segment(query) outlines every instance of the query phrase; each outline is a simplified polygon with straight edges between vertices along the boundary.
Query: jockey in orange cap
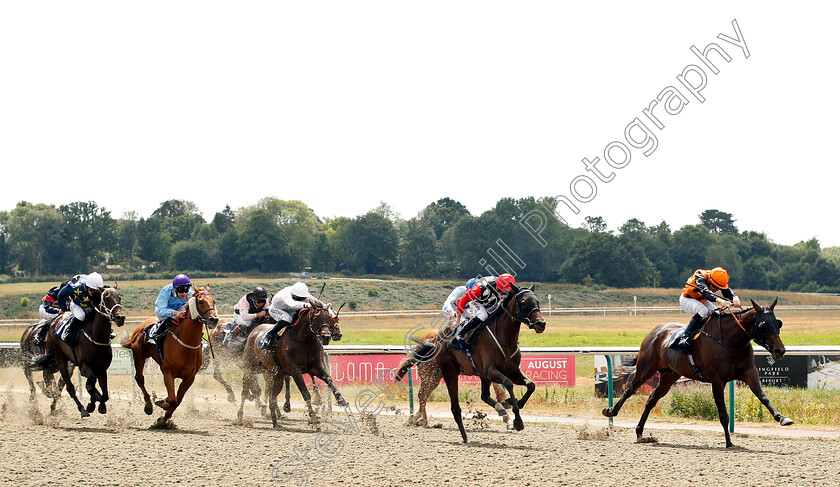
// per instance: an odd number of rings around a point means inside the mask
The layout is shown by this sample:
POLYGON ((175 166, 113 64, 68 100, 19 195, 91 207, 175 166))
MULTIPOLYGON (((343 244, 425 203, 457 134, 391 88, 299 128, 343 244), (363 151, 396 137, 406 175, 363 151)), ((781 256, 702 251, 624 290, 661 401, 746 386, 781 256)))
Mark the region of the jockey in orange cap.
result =
POLYGON ((515 278, 506 272, 497 277, 491 276, 482 278, 461 297, 455 304, 456 311, 459 315, 464 313, 466 307, 469 303, 475 317, 464 323, 459 329, 451 342, 453 346, 465 351, 469 349, 478 333, 474 333, 485 320, 496 312, 501 307, 502 299, 501 293, 507 293, 511 291, 511 286, 516 284, 515 278))
POLYGON ((689 347, 700 330, 703 320, 717 310, 713 302, 721 306, 741 306, 740 299, 728 286, 729 276, 726 270, 720 267, 716 267, 710 270, 698 269, 687 281, 679 300, 682 310, 693 315, 679 344, 682 347, 689 347), (723 298, 718 297, 715 293, 720 290, 723 298))

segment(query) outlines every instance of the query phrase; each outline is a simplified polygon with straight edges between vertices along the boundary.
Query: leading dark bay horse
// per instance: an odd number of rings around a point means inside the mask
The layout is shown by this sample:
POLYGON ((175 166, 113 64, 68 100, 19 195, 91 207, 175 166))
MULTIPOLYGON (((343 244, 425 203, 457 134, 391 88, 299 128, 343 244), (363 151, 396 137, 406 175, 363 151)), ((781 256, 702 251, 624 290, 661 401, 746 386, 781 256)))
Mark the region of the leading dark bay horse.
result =
MULTIPOLYGON (((415 362, 436 360, 440 368, 450 396, 452 413, 460 431, 463 441, 467 442, 458 395, 458 379, 462 370, 465 375, 478 375, 481 380, 481 399, 499 412, 504 407, 492 399, 490 393, 490 383, 500 383, 507 389, 514 416, 513 427, 517 430, 525 429, 519 410, 524 406, 535 389, 535 384, 520 370, 521 352, 518 345, 520 328, 523 323, 537 333, 544 332, 546 323, 541 314, 533 283, 528 289, 511 285, 512 291, 503 299, 501 312, 497 313, 479 333, 474 344, 472 355, 475 368, 465 353, 450 346, 449 341, 430 342, 421 340, 410 355, 415 362), (526 386, 526 393, 518 401, 514 394, 513 384, 526 386)), ((410 367, 410 360, 396 372, 395 381, 400 381, 410 367)))
POLYGON ((160 367, 167 392, 167 399, 155 402, 166 412, 156 421, 161 424, 169 420, 191 386, 202 364, 202 340, 205 326, 215 326, 218 322, 214 298, 210 292, 210 286, 200 287, 193 286, 194 293, 185 307, 187 314, 173 325, 165 334, 162 342, 163 358, 159 354, 157 347, 148 343, 148 335, 144 331, 157 321, 156 317, 146 320, 136 328, 130 338, 121 345, 132 350, 135 369, 135 380, 142 392, 145 401, 144 412, 148 415, 152 414, 153 408, 150 396, 146 389, 143 369, 146 361, 150 356, 160 367), (177 377, 182 380, 176 393, 174 381, 177 377))
POLYGON ((312 407, 311 395, 303 379, 303 373, 322 380, 334 395, 339 406, 343 407, 348 404, 334 384, 325 361, 323 346, 329 344, 331 340, 340 340, 342 336, 340 329, 338 313, 328 305, 304 308, 298 314, 293 324, 285 329, 284 333, 277 339, 274 350, 265 350, 258 347, 259 340, 273 325, 261 325, 250 333, 242 357, 245 372, 243 376, 243 395, 238 416, 242 418, 246 392, 252 387, 250 383, 256 380, 256 375, 262 373, 265 377, 273 426, 277 427, 278 412, 277 395, 281 392, 285 377, 292 376, 307 406, 311 421, 316 422, 317 418, 312 407))
POLYGON ((659 383, 649 397, 642 415, 636 428, 637 438, 641 439, 646 420, 651 410, 681 376, 711 383, 713 393, 721 424, 724 430, 727 448, 733 446, 727 426, 729 419, 724 400, 724 387, 727 382, 737 379, 745 383, 768 410, 774 419, 784 426, 794 424, 792 420, 779 413, 762 390, 757 369, 754 364, 754 354, 751 341, 755 342, 766 349, 775 360, 780 360, 786 351, 779 334, 782 323, 773 312, 777 299, 768 307, 762 307, 752 301, 752 308, 742 312, 714 315, 707 321, 701 334, 694 342, 692 352, 697 371, 691 365, 688 355, 669 347, 674 333, 685 325, 677 323, 666 323, 658 325, 643 339, 638 356, 635 375, 620 399, 614 406, 603 410, 603 416, 615 417, 627 399, 631 396, 658 371, 660 375, 659 383))
MULTIPOLYGON (((125 315, 122 309, 120 296, 115 288, 103 287, 89 290, 94 310, 82 324, 80 334, 74 346, 70 347, 54 333, 56 326, 62 320, 54 320, 47 335, 47 354, 34 358, 30 367, 35 370, 45 370, 56 365, 70 397, 74 400, 83 418, 88 416, 96 408, 95 403, 99 402, 98 412, 104 414, 107 410, 105 403, 108 399, 107 370, 112 360, 112 352, 110 340, 111 322, 123 327, 125 320, 125 315), (78 399, 70 375, 70 363, 76 364, 80 369, 82 375, 87 378, 86 389, 90 397, 90 402, 85 409, 78 399), (101 391, 96 388, 97 381, 101 391)), ((60 395, 56 393, 50 410, 53 410, 60 395)))

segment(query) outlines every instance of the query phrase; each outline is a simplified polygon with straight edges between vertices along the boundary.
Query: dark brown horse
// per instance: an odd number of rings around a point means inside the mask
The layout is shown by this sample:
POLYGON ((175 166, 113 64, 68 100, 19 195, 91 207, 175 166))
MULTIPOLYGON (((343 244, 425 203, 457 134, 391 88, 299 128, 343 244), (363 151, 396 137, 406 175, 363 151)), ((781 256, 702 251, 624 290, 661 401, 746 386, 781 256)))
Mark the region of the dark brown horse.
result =
MULTIPOLYGON (((45 347, 41 344, 37 344, 35 341, 38 330, 42 327, 49 329, 52 320, 48 321, 41 321, 28 326, 24 331, 20 340, 20 347, 22 358, 24 373, 30 388, 30 400, 34 400, 36 396, 36 392, 35 383, 33 379, 33 370, 29 365, 34 358, 46 352, 45 347)), ((43 369, 43 382, 39 382, 38 384, 43 394, 53 400, 50 411, 54 411, 57 401, 60 396, 60 392, 64 387, 64 381, 60 377, 56 386, 54 378, 54 374, 58 372, 57 362, 53 362, 53 364, 43 369)), ((72 375, 73 365, 71 362, 69 371, 72 375)))
POLYGON ((720 422, 724 430, 727 448, 733 446, 727 426, 729 419, 724 400, 724 387, 727 382, 737 379, 745 383, 768 410, 774 419, 784 426, 791 425, 793 421, 779 413, 762 390, 757 369, 754 364, 753 340, 767 350, 775 360, 780 360, 786 351, 778 333, 783 323, 775 317, 773 310, 778 300, 774 301, 769 307, 762 307, 752 301, 752 308, 735 314, 714 315, 706 323, 700 337, 694 342, 692 351, 693 359, 699 373, 692 368, 688 355, 669 347, 674 333, 685 325, 677 323, 666 323, 658 325, 643 339, 638 356, 635 375, 620 399, 614 406, 603 410, 604 416, 613 417, 617 415, 625 401, 658 371, 660 375, 659 383, 648 399, 644 411, 636 428, 637 438, 641 438, 646 420, 651 410, 681 376, 710 383, 719 415, 720 422))
POLYGON ((204 326, 215 326, 218 322, 214 299, 211 294, 209 285, 203 288, 193 285, 194 293, 185 307, 187 313, 185 317, 178 320, 165 334, 162 342, 163 358, 159 355, 157 347, 148 343, 148 335, 143 331, 156 322, 156 318, 147 319, 135 329, 132 336, 121 345, 132 350, 135 369, 135 380, 143 394, 145 403, 144 412, 149 415, 154 411, 150 396, 145 387, 145 379, 143 369, 147 358, 151 357, 160 367, 167 392, 167 399, 155 402, 166 412, 156 422, 163 423, 169 420, 191 386, 202 364, 202 342, 204 326), (176 394, 174 381, 177 377, 182 380, 176 394))
MULTIPOLYGON (((47 335, 47 354, 32 359, 31 366, 33 370, 44 370, 56 365, 70 397, 74 400, 83 418, 88 416, 96 407, 95 403, 99 402, 98 412, 104 414, 107 410, 105 403, 108 399, 107 370, 111 363, 112 353, 110 340, 111 322, 119 326, 124 326, 125 315, 122 309, 120 296, 115 288, 88 288, 94 309, 90 316, 81 325, 80 336, 72 348, 54 334, 55 328, 61 320, 54 320, 47 335), (70 363, 74 363, 80 368, 81 374, 87 378, 86 389, 90 397, 90 402, 85 409, 78 399, 70 375, 70 363), (97 381, 101 392, 96 387, 97 381)), ((50 409, 53 410, 58 399, 56 395, 50 409)))
POLYGON ((250 333, 243 356, 243 363, 245 370, 243 377, 243 397, 238 415, 242 418, 246 392, 251 387, 250 382, 255 381, 257 374, 262 373, 266 379, 266 385, 268 389, 269 405, 273 426, 277 427, 278 410, 277 396, 282 390, 284 380, 288 375, 293 378, 307 406, 311 421, 316 422, 317 418, 312 407, 311 397, 303 378, 303 373, 322 380, 334 395, 338 405, 343 407, 348 404, 334 384, 325 362, 323 345, 327 345, 332 340, 340 340, 342 336, 338 320, 338 314, 328 303, 325 307, 318 306, 305 308, 299 312, 293 324, 287 328, 277 341, 274 350, 259 349, 258 344, 262 337, 273 325, 261 325, 250 333))
MULTIPOLYGON (((439 385, 443 376, 440 366, 436 360, 416 362, 410 353, 404 357, 398 366, 397 370, 407 370, 416 363, 419 378, 418 399, 418 411, 411 419, 415 426, 428 426, 426 407, 427 402, 432 393, 439 385)), ((505 423, 509 423, 510 419, 505 408, 509 408, 510 404, 505 402, 507 396, 502 386, 497 383, 492 383, 497 403, 505 406, 498 413, 503 419, 505 423)), ((425 341, 436 344, 441 339, 439 330, 432 330, 420 337, 421 342, 425 341)), ((445 331, 446 335, 451 337, 455 332, 450 329, 445 331)))
MULTIPOLYGON (((475 340, 472 356, 475 368, 465 353, 450 346, 448 340, 435 343, 420 341, 411 355, 415 362, 436 360, 439 365, 450 396, 452 413, 460 431, 463 441, 467 442, 458 395, 458 379, 462 370, 465 375, 478 375, 481 379, 481 399, 499 412, 504 407, 491 399, 490 386, 493 382, 502 384, 507 390, 510 397, 507 401, 512 407, 514 415, 513 427, 518 431, 525 427, 519 411, 525 404, 535 389, 535 384, 520 370, 521 354, 518 343, 520 328, 522 323, 539 333, 544 332, 546 324, 539 309, 539 302, 534 293, 534 284, 527 288, 521 289, 512 284, 512 292, 505 297, 501 305, 502 311, 496 314, 480 332, 475 340), (513 384, 527 386, 526 392, 520 400, 515 399, 513 384)), ((409 365, 398 370, 394 380, 399 381, 408 370, 409 365)))

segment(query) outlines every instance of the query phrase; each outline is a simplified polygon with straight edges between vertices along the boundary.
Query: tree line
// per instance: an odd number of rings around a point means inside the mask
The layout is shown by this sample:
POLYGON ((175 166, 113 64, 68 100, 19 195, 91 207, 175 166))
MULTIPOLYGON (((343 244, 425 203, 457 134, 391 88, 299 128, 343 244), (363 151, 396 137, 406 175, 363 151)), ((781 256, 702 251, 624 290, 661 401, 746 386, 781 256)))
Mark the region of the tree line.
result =
POLYGON ((191 271, 276 273, 286 271, 339 272, 350 275, 385 274, 422 278, 469 278, 492 270, 515 272, 519 281, 561 282, 616 287, 679 287, 696 268, 722 266, 729 270, 734 288, 823 292, 840 290, 840 248, 822 248, 814 238, 789 246, 774 243, 761 231, 739 231, 731 214, 711 208, 698 215, 698 223, 674 230, 665 222, 650 226, 634 217, 612 231, 602 217, 587 217, 581 228, 570 227, 550 217, 541 233, 546 245, 539 244, 519 222, 530 210, 544 210, 555 202, 551 199, 501 198, 491 210, 473 216, 464 205, 448 197, 431 203, 414 217, 404 220, 385 203, 357 217, 319 218, 305 203, 268 197, 233 211, 228 205, 207 222, 194 203, 182 200, 166 200, 147 218, 130 211, 117 218, 91 200, 58 206, 21 202, 12 210, 0 212, 0 278, 72 275, 111 265, 129 271, 154 273, 191 271))

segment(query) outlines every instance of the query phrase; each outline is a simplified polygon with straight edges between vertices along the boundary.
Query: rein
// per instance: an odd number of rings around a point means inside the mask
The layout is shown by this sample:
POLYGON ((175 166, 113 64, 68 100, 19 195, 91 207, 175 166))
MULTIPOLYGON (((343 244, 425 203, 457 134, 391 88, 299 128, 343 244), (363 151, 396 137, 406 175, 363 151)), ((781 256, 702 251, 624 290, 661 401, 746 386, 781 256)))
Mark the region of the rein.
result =
POLYGON ((723 308, 720 308, 728 310, 740 329, 750 338, 744 347, 737 349, 728 344, 723 341, 723 337, 724 335, 720 323, 723 314, 718 314, 718 325, 722 338, 720 339, 714 337, 704 330, 701 330, 701 334, 709 338, 729 350, 735 352, 739 352, 749 347, 750 347, 750 340, 756 340, 756 337, 749 333, 741 323, 736 314, 732 312, 731 307, 727 306, 723 308))
POLYGON ((106 294, 112 291, 116 292, 111 287, 101 293, 100 297, 100 301, 99 305, 94 310, 109 320, 109 323, 114 322, 113 313, 116 308, 122 308, 121 303, 116 303, 110 308, 107 307, 105 303, 105 298, 106 294))

